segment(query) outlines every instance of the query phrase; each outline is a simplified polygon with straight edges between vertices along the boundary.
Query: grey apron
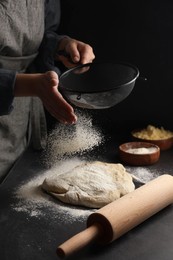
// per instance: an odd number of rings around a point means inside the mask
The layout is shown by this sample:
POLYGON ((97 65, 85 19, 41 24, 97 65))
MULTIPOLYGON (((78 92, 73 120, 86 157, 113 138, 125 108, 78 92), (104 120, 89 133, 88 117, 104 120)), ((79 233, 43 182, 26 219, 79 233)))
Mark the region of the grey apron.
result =
MULTIPOLYGON (((6 69, 15 70, 19 72, 24 72, 37 55, 38 48, 43 37, 44 29, 44 0, 15 0, 0 1, 0 23, 1 27, 0 42, 0 67, 6 69)), ((25 150, 32 136, 35 148, 39 148, 45 144, 46 132, 46 123, 43 106, 41 102, 38 98, 24 97, 18 97, 14 99, 13 107, 14 108, 10 115, 0 117, 0 179, 6 175, 14 164, 15 162, 25 150)))

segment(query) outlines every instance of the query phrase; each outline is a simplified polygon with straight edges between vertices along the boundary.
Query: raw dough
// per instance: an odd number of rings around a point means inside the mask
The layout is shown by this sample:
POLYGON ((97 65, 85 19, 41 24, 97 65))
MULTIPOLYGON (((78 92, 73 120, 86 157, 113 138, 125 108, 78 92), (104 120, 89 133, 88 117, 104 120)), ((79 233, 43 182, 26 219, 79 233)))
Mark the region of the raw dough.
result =
POLYGON ((126 170, 122 164, 118 164, 108 163, 97 161, 87 162, 77 166, 71 170, 62 174, 58 174, 53 176, 48 177, 43 181, 42 186, 43 189, 61 201, 68 204, 85 206, 92 208, 99 208, 113 201, 130 192, 134 190, 135 187, 130 174, 126 170))

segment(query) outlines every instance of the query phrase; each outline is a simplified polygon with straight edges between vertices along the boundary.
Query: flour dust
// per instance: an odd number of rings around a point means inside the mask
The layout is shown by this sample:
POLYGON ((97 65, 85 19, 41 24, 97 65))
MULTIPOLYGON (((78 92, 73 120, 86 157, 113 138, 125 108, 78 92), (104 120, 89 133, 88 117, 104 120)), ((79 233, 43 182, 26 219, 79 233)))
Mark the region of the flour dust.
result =
POLYGON ((46 170, 34 178, 33 178, 26 183, 22 185, 15 190, 14 195, 18 200, 18 203, 11 207, 18 212, 24 212, 31 217, 43 217, 52 218, 53 216, 57 218, 61 221, 78 221, 86 219, 94 210, 89 209, 82 207, 73 207, 73 206, 64 204, 53 198, 42 190, 41 186, 45 178, 56 173, 63 173, 68 171, 78 165, 84 162, 84 160, 79 159, 78 155, 81 155, 87 151, 90 151, 104 142, 104 138, 101 132, 97 127, 93 126, 92 117, 88 113, 76 111, 78 119, 77 123, 74 125, 70 125, 58 124, 56 128, 52 131, 48 137, 47 148, 42 159, 48 170, 46 170))
POLYGON ((100 145, 104 142, 104 137, 100 129, 93 125, 92 118, 90 115, 85 112, 80 112, 78 111, 76 112, 78 119, 77 123, 73 125, 69 125, 59 124, 55 127, 49 135, 48 138, 46 151, 44 157, 44 161, 49 167, 55 164, 57 160, 60 160, 65 158, 69 158, 77 154, 80 155, 84 154, 84 153, 92 150, 96 147, 100 145))
MULTIPOLYGON (((93 126, 91 117, 87 114, 77 112, 78 120, 76 125, 69 126, 60 124, 52 131, 48 138, 48 146, 44 155, 44 163, 49 167, 40 173, 40 172, 33 178, 16 188, 13 195, 17 199, 17 203, 11 205, 15 211, 24 213, 31 217, 52 219, 53 218, 62 222, 66 222, 85 221, 90 214, 96 210, 80 207, 74 207, 61 202, 47 194, 42 190, 41 186, 45 178, 58 173, 64 173, 86 161, 84 158, 83 161, 79 155, 92 150, 104 142, 104 138, 100 130, 93 126)), ((142 167, 126 167, 126 170, 140 179, 143 184, 159 176, 157 173, 152 171, 148 168, 142 167)))
POLYGON ((35 177, 30 180, 16 189, 14 193, 14 197, 17 198, 18 202, 12 205, 13 210, 20 212, 26 213, 30 217, 35 217, 39 218, 43 217, 49 219, 53 219, 51 218, 57 219, 62 222, 66 222, 85 221, 90 214, 96 210, 80 207, 72 207, 74 206, 64 204, 53 198, 42 190, 41 185, 46 177, 59 173, 63 173, 80 164, 84 162, 77 158, 73 158, 73 159, 66 161, 61 162, 54 167, 35 177))
MULTIPOLYGON (((13 209, 18 212, 26 213, 28 217, 31 217, 52 219, 52 218, 64 223, 72 223, 76 221, 86 221, 89 215, 96 211, 95 209, 74 206, 67 204, 63 203, 52 197, 46 193, 42 190, 41 186, 45 178, 64 173, 79 165, 83 164, 87 160, 82 160, 77 157, 65 160, 57 162, 54 166, 44 172, 40 173, 36 177, 29 180, 27 182, 16 188, 14 192, 14 196, 17 200, 17 203, 11 205, 13 209)), ((142 183, 146 183, 159 176, 159 174, 153 170, 153 171, 146 167, 126 167, 127 171, 137 177, 142 183)))
POLYGON ((138 181, 144 184, 158 177, 159 177, 160 173, 159 173, 155 170, 153 169, 152 171, 150 168, 144 167, 134 167, 130 166, 132 167, 126 167, 126 170, 131 174, 135 176, 137 180, 140 180, 138 181))

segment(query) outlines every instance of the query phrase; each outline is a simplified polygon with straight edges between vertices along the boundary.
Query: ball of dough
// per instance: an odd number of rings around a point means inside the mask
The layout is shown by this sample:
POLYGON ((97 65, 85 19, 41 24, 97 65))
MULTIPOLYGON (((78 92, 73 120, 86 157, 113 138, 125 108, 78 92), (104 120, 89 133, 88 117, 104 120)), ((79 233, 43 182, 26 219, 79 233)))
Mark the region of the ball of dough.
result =
POLYGON ((48 177, 44 180, 42 184, 42 188, 47 192, 52 195, 59 200, 65 203, 73 205, 78 205, 87 207, 92 208, 99 208, 104 206, 109 203, 134 190, 135 188, 131 175, 128 173, 122 164, 118 164, 96 161, 83 163, 75 167, 71 170, 67 172, 48 177))

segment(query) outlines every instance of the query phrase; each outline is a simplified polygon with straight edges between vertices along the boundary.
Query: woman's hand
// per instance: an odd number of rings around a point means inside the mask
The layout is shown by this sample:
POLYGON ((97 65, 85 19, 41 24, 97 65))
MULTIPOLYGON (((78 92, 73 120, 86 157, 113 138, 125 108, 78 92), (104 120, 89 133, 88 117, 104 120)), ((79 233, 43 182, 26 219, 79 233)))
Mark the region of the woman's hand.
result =
POLYGON ((60 51, 66 53, 67 56, 66 57, 63 55, 57 55, 56 58, 57 60, 62 62, 66 68, 71 68, 79 64, 84 64, 94 62, 92 61, 96 58, 95 57, 92 47, 88 44, 85 43, 68 37, 64 37, 59 43, 57 53, 60 51))
POLYGON ((76 123, 77 119, 76 115, 75 115, 73 107, 69 104, 67 102, 62 96, 60 92, 58 91, 58 87, 59 81, 57 73, 53 71, 49 71, 43 74, 17 74, 16 79, 16 83, 14 89, 14 95, 22 97, 23 96, 36 96, 40 98, 42 100, 43 104, 48 111, 53 116, 59 121, 62 123, 67 124, 72 124, 76 123))
POLYGON ((58 86, 59 82, 58 75, 53 71, 49 71, 43 74, 42 82, 42 85, 39 94, 38 94, 43 103, 45 107, 49 112, 49 113, 61 122, 67 124, 71 124, 76 123, 77 119, 76 115, 74 113, 73 107, 66 101, 58 90, 58 86))

